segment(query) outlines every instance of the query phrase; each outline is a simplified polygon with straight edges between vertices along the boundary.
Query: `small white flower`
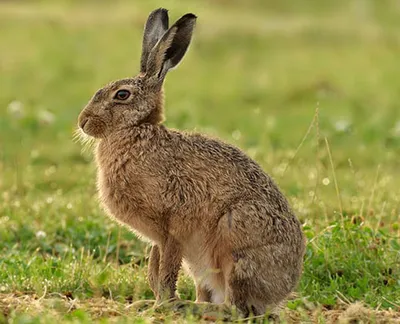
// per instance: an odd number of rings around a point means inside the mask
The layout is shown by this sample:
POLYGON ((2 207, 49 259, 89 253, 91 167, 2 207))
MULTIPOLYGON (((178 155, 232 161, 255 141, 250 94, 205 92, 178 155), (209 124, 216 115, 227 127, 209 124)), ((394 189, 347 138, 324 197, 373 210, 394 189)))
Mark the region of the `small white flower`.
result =
POLYGON ((37 233, 36 231, 36 236, 38 239, 46 237, 46 233, 43 231, 38 231, 37 233))
POLYGON ((8 222, 10 218, 8 218, 10 217, 6 215, 1 217, 0 218, 0 224, 8 222))
POLYGON ((322 181, 323 185, 327 186, 328 184, 329 186, 330 182, 329 178, 324 178, 322 181))
POLYGON ((334 128, 339 132, 343 132, 348 131, 351 125, 350 121, 348 120, 343 119, 336 121, 334 124, 334 128))
POLYGON ((51 124, 55 121, 55 117, 54 114, 46 110, 40 110, 38 114, 38 119, 41 123, 46 124, 51 124))
POLYGON ((55 166, 51 166, 44 171, 45 176, 50 176, 55 173, 57 169, 56 168, 55 166))
POLYGON ((15 101, 17 100, 10 102, 7 108, 9 114, 13 116, 15 118, 19 119, 23 117, 25 113, 24 114, 24 109, 23 104, 19 101, 15 101))

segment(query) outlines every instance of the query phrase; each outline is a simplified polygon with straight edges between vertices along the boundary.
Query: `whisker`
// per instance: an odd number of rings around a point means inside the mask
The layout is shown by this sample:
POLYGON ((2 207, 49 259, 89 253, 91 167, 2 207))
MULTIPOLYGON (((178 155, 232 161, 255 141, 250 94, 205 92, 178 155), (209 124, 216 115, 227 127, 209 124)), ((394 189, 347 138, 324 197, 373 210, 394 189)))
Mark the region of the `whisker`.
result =
POLYGON ((78 128, 73 131, 73 133, 72 138, 74 142, 82 142, 85 136, 83 135, 85 135, 80 128, 78 128))
POLYGON ((96 141, 96 139, 90 136, 89 136, 82 131, 82 129, 78 128, 73 131, 73 135, 72 137, 74 142, 79 143, 82 145, 82 153, 84 153, 92 149, 96 141))

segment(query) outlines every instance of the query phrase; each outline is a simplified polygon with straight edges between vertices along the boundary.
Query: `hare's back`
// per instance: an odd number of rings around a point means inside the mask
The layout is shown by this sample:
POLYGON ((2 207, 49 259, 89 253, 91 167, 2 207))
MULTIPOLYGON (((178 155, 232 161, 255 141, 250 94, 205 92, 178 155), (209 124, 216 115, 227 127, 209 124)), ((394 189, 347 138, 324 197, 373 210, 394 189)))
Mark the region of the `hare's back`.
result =
POLYGON ((188 144, 190 146, 189 151, 187 156, 188 160, 194 160, 204 165, 204 171, 217 173, 222 177, 227 176, 230 182, 240 182, 240 187, 249 186, 254 189, 258 186, 272 186, 277 188, 268 174, 264 172, 262 168, 253 160, 249 157, 240 149, 232 145, 217 139, 207 137, 200 134, 192 134, 188 144))
POLYGON ((257 199, 258 196, 265 198, 271 203, 280 205, 286 212, 288 205, 287 201, 272 178, 262 169, 260 165, 248 156, 240 149, 232 145, 217 139, 207 137, 200 134, 192 134, 190 142, 194 149, 194 158, 204 164, 208 172, 217 172, 222 178, 226 177, 229 182, 238 186, 244 192, 249 190, 252 196, 251 200, 257 199))

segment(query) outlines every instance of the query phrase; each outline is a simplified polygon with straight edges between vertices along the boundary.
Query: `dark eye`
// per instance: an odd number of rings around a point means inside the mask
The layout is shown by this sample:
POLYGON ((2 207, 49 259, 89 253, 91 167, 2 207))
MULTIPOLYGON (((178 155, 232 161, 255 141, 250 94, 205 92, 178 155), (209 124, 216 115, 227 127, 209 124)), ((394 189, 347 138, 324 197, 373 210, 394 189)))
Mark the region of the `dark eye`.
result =
POLYGON ((125 100, 129 98, 130 94, 131 93, 127 90, 120 90, 115 94, 114 99, 123 100, 125 100))

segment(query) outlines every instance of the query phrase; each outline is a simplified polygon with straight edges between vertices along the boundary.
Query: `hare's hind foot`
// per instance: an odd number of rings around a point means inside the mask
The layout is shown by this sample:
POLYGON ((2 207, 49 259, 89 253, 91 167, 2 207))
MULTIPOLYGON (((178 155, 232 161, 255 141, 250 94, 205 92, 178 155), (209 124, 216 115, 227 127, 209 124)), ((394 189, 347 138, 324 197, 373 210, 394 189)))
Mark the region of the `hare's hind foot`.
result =
POLYGON ((275 315, 279 313, 280 306, 295 287, 299 278, 300 271, 295 261, 291 264, 280 260, 286 260, 290 258, 287 246, 278 246, 273 246, 257 247, 262 252, 258 254, 243 254, 236 261, 228 279, 227 298, 243 317, 256 316, 262 316, 268 314, 275 315), (260 261, 261 257, 265 260, 260 261))

